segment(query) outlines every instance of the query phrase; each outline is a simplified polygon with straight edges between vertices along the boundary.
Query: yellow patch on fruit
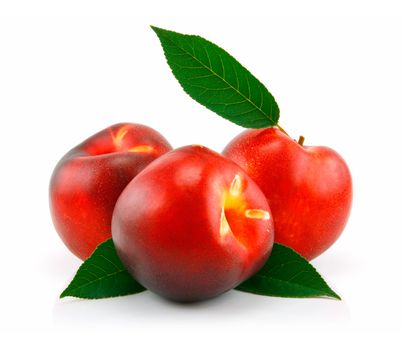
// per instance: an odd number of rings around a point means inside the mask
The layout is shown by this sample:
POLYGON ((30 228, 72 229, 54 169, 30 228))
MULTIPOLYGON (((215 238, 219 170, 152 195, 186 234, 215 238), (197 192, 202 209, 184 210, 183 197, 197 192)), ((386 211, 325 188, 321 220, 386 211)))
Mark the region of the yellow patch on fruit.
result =
POLYGON ((243 182, 240 175, 236 174, 231 183, 228 189, 224 189, 222 197, 222 208, 220 220, 220 233, 221 237, 225 237, 229 234, 233 235, 234 234, 230 226, 226 216, 226 211, 234 211, 239 213, 239 215, 243 215, 246 207, 246 203, 242 192, 243 188, 243 182))
POLYGON ((229 191, 231 196, 237 197, 241 194, 242 190, 242 181, 239 174, 236 174, 234 178, 231 183, 230 189, 229 191))
POLYGON ((132 147, 128 149, 128 152, 143 153, 149 153, 153 151, 155 149, 152 146, 148 145, 139 145, 132 147))
POLYGON ((228 234, 232 234, 232 232, 226 217, 224 208, 222 208, 220 222, 220 235, 222 238, 228 235, 228 234))
POLYGON ((246 205, 243 194, 243 182, 239 174, 236 174, 232 181, 230 185, 229 190, 224 190, 222 198, 222 206, 226 209, 233 209, 242 213, 245 209, 246 205))
POLYGON ((262 209, 248 209, 249 205, 245 196, 245 180, 240 174, 236 174, 228 187, 223 189, 220 219, 220 237, 224 239, 229 236, 233 236, 241 246, 246 247, 250 241, 245 231, 247 228, 247 223, 252 224, 246 219, 261 220, 270 220, 271 217, 269 212, 262 209))
POLYGON ((113 144, 114 143, 116 147, 119 147, 121 144, 128 131, 130 127, 131 126, 125 125, 123 126, 117 130, 116 134, 114 134, 112 133, 113 144))
POLYGON ((270 219, 270 215, 267 211, 259 209, 247 209, 245 212, 245 216, 248 218, 253 219, 268 220, 270 219))

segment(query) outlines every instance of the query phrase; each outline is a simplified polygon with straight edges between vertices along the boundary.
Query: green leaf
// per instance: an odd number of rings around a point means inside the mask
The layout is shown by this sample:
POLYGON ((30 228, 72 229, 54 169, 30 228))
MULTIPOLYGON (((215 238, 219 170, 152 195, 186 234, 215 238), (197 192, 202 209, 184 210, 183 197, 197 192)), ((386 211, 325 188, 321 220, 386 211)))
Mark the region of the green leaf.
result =
POLYGON ((100 244, 89 258, 81 265, 72 281, 66 289, 61 293, 60 298, 68 296, 91 299, 96 299, 120 296, 138 293, 146 289, 132 278, 123 265, 116 252, 112 239, 108 240, 100 244))
POLYGON ((242 291, 257 294, 270 296, 289 297, 313 297, 326 296, 340 300, 341 299, 328 285, 311 264, 295 251, 290 248, 280 244, 275 243, 270 257, 266 263, 260 271, 252 277, 241 284, 236 289, 242 291))
MULTIPOLYGON (((275 243, 272 253, 264 267, 252 277, 238 286, 237 290, 261 295, 287 297, 313 297, 326 296, 341 300, 340 298, 326 283, 310 263, 292 249, 283 245, 275 243)), ((122 264, 116 252, 112 239, 109 239, 98 246, 94 252, 80 267, 71 283, 62 293, 60 298, 68 296, 91 299, 107 298, 132 294, 141 292, 146 289, 135 281, 122 264)))
POLYGON ((241 126, 249 128, 260 128, 273 126, 277 124, 279 117, 279 108, 274 98, 263 84, 258 80, 234 58, 224 50, 211 42, 199 36, 182 34, 152 26, 162 45, 168 63, 174 75, 184 89, 193 99, 219 115, 241 126))

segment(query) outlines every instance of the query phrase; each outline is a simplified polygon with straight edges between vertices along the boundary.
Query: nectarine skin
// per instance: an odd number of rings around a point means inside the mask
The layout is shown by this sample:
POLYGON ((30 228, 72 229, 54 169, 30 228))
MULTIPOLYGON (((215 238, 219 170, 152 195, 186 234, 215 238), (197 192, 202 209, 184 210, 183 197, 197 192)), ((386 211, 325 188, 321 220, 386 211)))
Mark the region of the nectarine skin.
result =
POLYGON ((266 198, 258 187, 240 167, 216 153, 202 146, 187 146, 168 153, 153 162, 126 187, 117 201, 112 220, 112 233, 117 252, 130 273, 145 287, 167 298, 179 301, 194 301, 213 297, 234 287, 257 272, 266 261, 272 249, 274 232, 270 210, 266 198))
POLYGON ((68 152, 58 163, 53 173, 50 183, 50 206, 52 219, 56 229, 66 246, 78 257, 83 260, 89 257, 98 244, 111 237, 111 222, 112 214, 117 198, 126 186, 141 170, 158 157, 171 149, 170 145, 163 136, 156 131, 146 126, 138 124, 121 123, 102 130, 68 152))
POLYGON ((342 232, 347 222, 350 213, 352 202, 352 181, 350 172, 347 165, 340 155, 330 148, 324 147, 307 147, 299 144, 277 128, 246 130, 230 142, 223 151, 224 155, 241 166, 260 187, 266 196, 273 214, 275 229, 275 241, 291 247, 305 257, 310 260, 321 254, 335 242, 342 232))

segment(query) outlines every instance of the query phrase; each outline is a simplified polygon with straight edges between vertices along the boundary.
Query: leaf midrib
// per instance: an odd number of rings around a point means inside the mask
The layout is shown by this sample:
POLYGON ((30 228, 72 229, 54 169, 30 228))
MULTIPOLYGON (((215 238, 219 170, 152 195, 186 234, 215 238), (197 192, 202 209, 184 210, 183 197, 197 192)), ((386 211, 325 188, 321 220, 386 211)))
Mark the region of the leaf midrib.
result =
POLYGON ((261 278, 267 280, 271 280, 279 282, 297 286, 305 288, 318 293, 318 296, 320 292, 321 293, 325 295, 337 298, 339 298, 339 297, 336 293, 332 294, 322 290, 306 286, 302 284, 291 282, 285 280, 267 276, 258 274, 257 274, 252 277, 253 278, 257 278, 255 277, 261 278))
MULTIPOLYGON (((263 116, 267 119, 274 124, 275 124, 274 120, 273 120, 259 107, 239 90, 237 89, 225 79, 219 75, 215 73, 212 69, 212 67, 209 67, 188 51, 176 43, 168 37, 165 36, 165 39, 169 40, 172 43, 182 51, 187 54, 200 64, 210 72, 214 75, 220 79, 236 92, 240 94, 244 99, 244 100, 249 102, 256 110, 260 111, 263 116)), ((208 51, 203 47, 205 52, 207 56, 210 63, 211 61, 209 57, 208 51)), ((249 92, 250 90, 249 81, 247 76, 246 75, 246 79, 248 86, 249 92)), ((239 81, 236 69, 234 69, 234 72, 236 76, 236 80, 239 81)), ((220 59, 222 63, 222 57, 218 54, 220 58, 220 59)), ((262 103, 263 101, 263 95, 262 97, 262 103)), ((177 66, 181 67, 180 65, 177 66)))
MULTIPOLYGON (((110 273, 105 275, 99 278, 97 278, 91 281, 89 281, 77 287, 73 288, 71 288, 71 291, 76 291, 83 288, 88 286, 101 280, 104 279, 117 275, 121 273, 127 272, 127 270, 123 269, 120 270, 112 273, 110 273)), ((65 293, 61 294, 64 295, 64 294, 65 293)))

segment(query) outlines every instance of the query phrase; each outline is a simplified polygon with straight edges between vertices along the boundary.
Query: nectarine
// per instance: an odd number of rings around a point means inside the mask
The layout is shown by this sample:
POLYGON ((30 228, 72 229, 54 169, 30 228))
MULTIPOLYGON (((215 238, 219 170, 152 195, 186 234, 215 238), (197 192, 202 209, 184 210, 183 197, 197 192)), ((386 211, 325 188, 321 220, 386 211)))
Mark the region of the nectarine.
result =
POLYGON ((277 128, 246 130, 230 142, 223 151, 224 155, 241 166, 260 187, 266 196, 272 211, 275 228, 275 241, 291 247, 309 260, 315 258, 331 246, 337 239, 345 227, 351 209, 352 199, 352 181, 350 172, 347 165, 340 155, 330 148, 324 147, 310 147, 299 144, 277 128))
POLYGON ((117 201, 112 220, 112 235, 118 254, 133 277, 145 287, 167 298, 179 301, 193 301, 213 297, 234 287, 257 272, 265 262, 270 254, 273 245, 274 231, 270 209, 264 194, 249 176, 233 162, 202 146, 188 146, 167 153, 155 161, 129 183, 117 201))
POLYGON ((116 200, 125 187, 141 170, 158 157, 171 149, 170 145, 163 136, 156 131, 144 125, 124 123, 114 125, 97 133, 69 151, 58 163, 53 173, 50 184, 50 206, 53 222, 57 231, 65 244, 76 256, 82 259, 88 258, 98 244, 111 237, 111 222, 112 214, 116 200))

